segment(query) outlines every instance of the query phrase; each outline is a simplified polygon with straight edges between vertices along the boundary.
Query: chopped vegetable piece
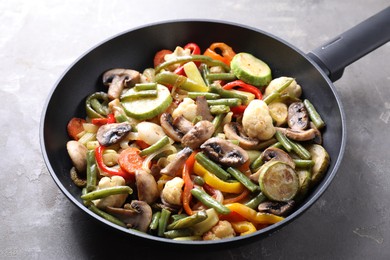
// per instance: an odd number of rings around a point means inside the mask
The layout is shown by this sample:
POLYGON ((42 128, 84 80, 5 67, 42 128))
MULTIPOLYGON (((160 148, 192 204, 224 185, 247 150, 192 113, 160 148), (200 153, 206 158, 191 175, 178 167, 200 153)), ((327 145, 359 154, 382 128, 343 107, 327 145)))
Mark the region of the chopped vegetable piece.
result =
POLYGON ((271 74, 271 70, 267 64, 262 61, 251 54, 247 53, 239 53, 234 56, 231 62, 231 71, 235 74, 237 78, 249 84, 260 87, 265 86, 270 82, 272 77, 271 74))
POLYGON ((68 134, 72 139, 77 140, 79 139, 78 135, 84 131, 84 129, 83 124, 86 123, 86 119, 76 118, 75 117, 71 119, 67 125, 67 130, 68 134))
POLYGON ((142 169, 143 159, 140 153, 141 153, 139 149, 134 147, 129 147, 121 152, 119 155, 118 162, 121 168, 128 173, 132 175, 134 175, 136 171, 142 169))

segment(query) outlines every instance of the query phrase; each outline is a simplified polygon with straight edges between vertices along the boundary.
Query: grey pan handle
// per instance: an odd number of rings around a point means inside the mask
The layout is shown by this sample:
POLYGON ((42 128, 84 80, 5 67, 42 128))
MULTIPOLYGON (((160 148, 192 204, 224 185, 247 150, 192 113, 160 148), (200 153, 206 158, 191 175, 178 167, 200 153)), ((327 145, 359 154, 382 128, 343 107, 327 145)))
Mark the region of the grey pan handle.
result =
POLYGON ((384 44, 390 40, 390 7, 387 8, 348 30, 319 47, 306 54, 321 67, 333 82, 337 81, 342 75, 345 68, 346 67, 355 61, 384 44))

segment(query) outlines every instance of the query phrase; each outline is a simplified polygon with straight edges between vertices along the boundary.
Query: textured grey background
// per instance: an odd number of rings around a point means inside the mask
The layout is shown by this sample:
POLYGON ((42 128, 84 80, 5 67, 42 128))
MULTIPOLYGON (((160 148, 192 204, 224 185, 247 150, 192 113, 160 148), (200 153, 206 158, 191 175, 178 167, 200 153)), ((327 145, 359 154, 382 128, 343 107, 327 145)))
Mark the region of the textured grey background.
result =
POLYGON ((148 245, 136 243, 129 238, 105 229, 93 222, 66 199, 56 186, 44 165, 39 146, 39 122, 44 102, 54 84, 68 66, 83 53, 101 41, 125 30, 148 23, 179 18, 210 18, 240 23, 271 32, 307 52, 329 39, 389 5, 389 0, 341 0, 259 1, 255 0, 193 1, 182 0, 178 1, 91 1, 61 1, 57 0, 9 1, 1 0, 0 5, 0 170, 0 259, 89 259, 125 256, 129 259, 172 257, 176 259, 356 259, 390 259, 390 166, 389 155, 390 139, 388 134, 390 122, 390 45, 387 44, 348 67, 342 79, 335 83, 346 112, 348 137, 345 155, 339 171, 330 187, 314 206, 298 219, 270 237, 252 244, 234 248, 228 248, 206 253, 199 249, 195 252, 158 249, 148 245))

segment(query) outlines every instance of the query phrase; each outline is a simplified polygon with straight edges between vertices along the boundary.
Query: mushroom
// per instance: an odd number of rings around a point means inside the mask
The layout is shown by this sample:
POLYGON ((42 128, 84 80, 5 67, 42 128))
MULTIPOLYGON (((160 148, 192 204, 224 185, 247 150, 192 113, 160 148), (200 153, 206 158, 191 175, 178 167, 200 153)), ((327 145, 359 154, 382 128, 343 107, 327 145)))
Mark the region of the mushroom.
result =
POLYGON ((293 102, 288 108, 288 113, 287 122, 289 126, 292 130, 302 130, 306 129, 309 125, 309 118, 308 113, 303 102, 293 102))
POLYGON ((71 159, 72 163, 76 169, 78 173, 83 173, 86 171, 87 159, 87 148, 81 143, 77 141, 73 140, 69 141, 68 141, 66 146, 69 156, 71 159))
POLYGON ((316 130, 312 129, 304 130, 295 130, 287 128, 275 127, 276 130, 279 131, 285 135, 289 138, 296 141, 306 141, 314 139, 316 136, 316 130))
POLYGON ((125 223, 128 227, 144 232, 146 232, 151 221, 152 217, 152 210, 150 206, 146 202, 137 200, 132 200, 130 204, 124 204, 124 208, 106 207, 106 211, 119 219, 125 223))
POLYGON ((182 144, 191 148, 191 149, 195 149, 199 148, 200 145, 207 140, 212 136, 215 130, 215 129, 214 125, 209 121, 203 120, 195 124, 195 126, 188 132, 182 137, 182 144))
POLYGON ((175 157, 172 162, 171 162, 165 167, 160 171, 160 175, 161 174, 167 175, 175 177, 179 171, 184 165, 186 161, 192 153, 193 151, 191 148, 187 147, 184 148, 184 149, 177 153, 175 157))
POLYGON ((289 155, 289 154, 282 150, 278 148, 274 147, 268 147, 262 154, 263 162, 266 162, 272 160, 276 160, 281 161, 289 165, 294 169, 295 169, 295 164, 293 160, 289 155))
POLYGON ((225 135, 227 139, 238 140, 239 142, 239 146, 243 148, 244 149, 258 149, 259 143, 260 143, 258 139, 248 137, 245 133, 244 134, 243 128, 239 123, 235 122, 230 122, 232 123, 225 124, 224 128, 223 128, 225 135))
POLYGON ((202 118, 202 120, 212 121, 213 120, 213 116, 211 115, 209 107, 206 99, 205 96, 200 96, 196 97, 196 114, 202 118))
POLYGON ((112 100, 120 97, 120 95, 123 90, 125 86, 128 87, 133 87, 135 84, 140 82, 140 73, 137 71, 128 69, 116 68, 117 69, 113 69, 106 71, 103 75, 103 84, 107 86, 109 86, 108 93, 108 97, 112 100))
POLYGON ((314 122, 310 122, 310 126, 312 130, 313 128, 315 131, 315 136, 313 140, 314 143, 319 144, 321 145, 322 143, 322 136, 321 132, 318 129, 313 123, 314 122))
POLYGON ((267 201, 260 203, 258 207, 259 212, 268 213, 280 216, 286 216, 293 208, 295 204, 294 200, 290 200, 286 202, 267 201))
POLYGON ((157 200, 159 196, 159 192, 158 189, 157 184, 153 176, 147 172, 143 170, 137 170, 135 174, 136 185, 138 194, 138 199, 142 201, 145 201, 146 203, 151 204, 157 200))
POLYGON ((246 151, 240 147, 226 140, 219 138, 213 137, 201 145, 200 147, 205 154, 210 158, 215 161, 225 166, 237 167, 243 165, 249 158, 249 157, 246 151))
POLYGON ((160 124, 166 134, 175 141, 178 142, 180 142, 183 136, 183 133, 182 133, 177 129, 174 127, 173 122, 173 118, 171 114, 169 113, 163 113, 160 118, 160 124))
POLYGON ((190 131, 193 127, 194 126, 193 123, 188 120, 182 115, 181 115, 177 117, 173 120, 173 126, 177 128, 177 130, 183 134, 185 134, 190 131))
POLYGON ((96 137, 98 141, 101 145, 106 146, 112 145, 119 142, 120 141, 131 131, 131 126, 128 122, 124 122, 122 123, 118 123, 106 124, 102 126, 98 129, 96 137))

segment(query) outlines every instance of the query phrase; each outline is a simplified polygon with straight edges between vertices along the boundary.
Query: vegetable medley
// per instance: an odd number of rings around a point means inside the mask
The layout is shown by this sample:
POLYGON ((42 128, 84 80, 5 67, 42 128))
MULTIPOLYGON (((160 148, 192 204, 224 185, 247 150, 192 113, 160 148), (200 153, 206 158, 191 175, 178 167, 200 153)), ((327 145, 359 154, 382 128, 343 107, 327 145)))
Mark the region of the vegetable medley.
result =
POLYGON ((100 216, 118 225, 161 237, 178 240, 214 240, 246 235, 283 220, 305 197, 310 190, 323 176, 329 164, 329 155, 322 145, 322 130, 325 124, 310 101, 301 99, 302 89, 296 80, 290 77, 272 78, 270 67, 257 57, 245 52, 238 53, 225 43, 214 43, 202 53, 197 44, 190 43, 183 47, 178 46, 175 50, 160 50, 154 55, 154 68, 147 68, 142 72, 124 68, 109 69, 103 74, 102 83, 107 86, 107 91, 93 93, 86 98, 85 106, 87 118, 72 118, 66 126, 71 139, 67 144, 67 150, 74 167, 69 171, 73 182, 82 189, 82 199, 86 207, 100 216))

